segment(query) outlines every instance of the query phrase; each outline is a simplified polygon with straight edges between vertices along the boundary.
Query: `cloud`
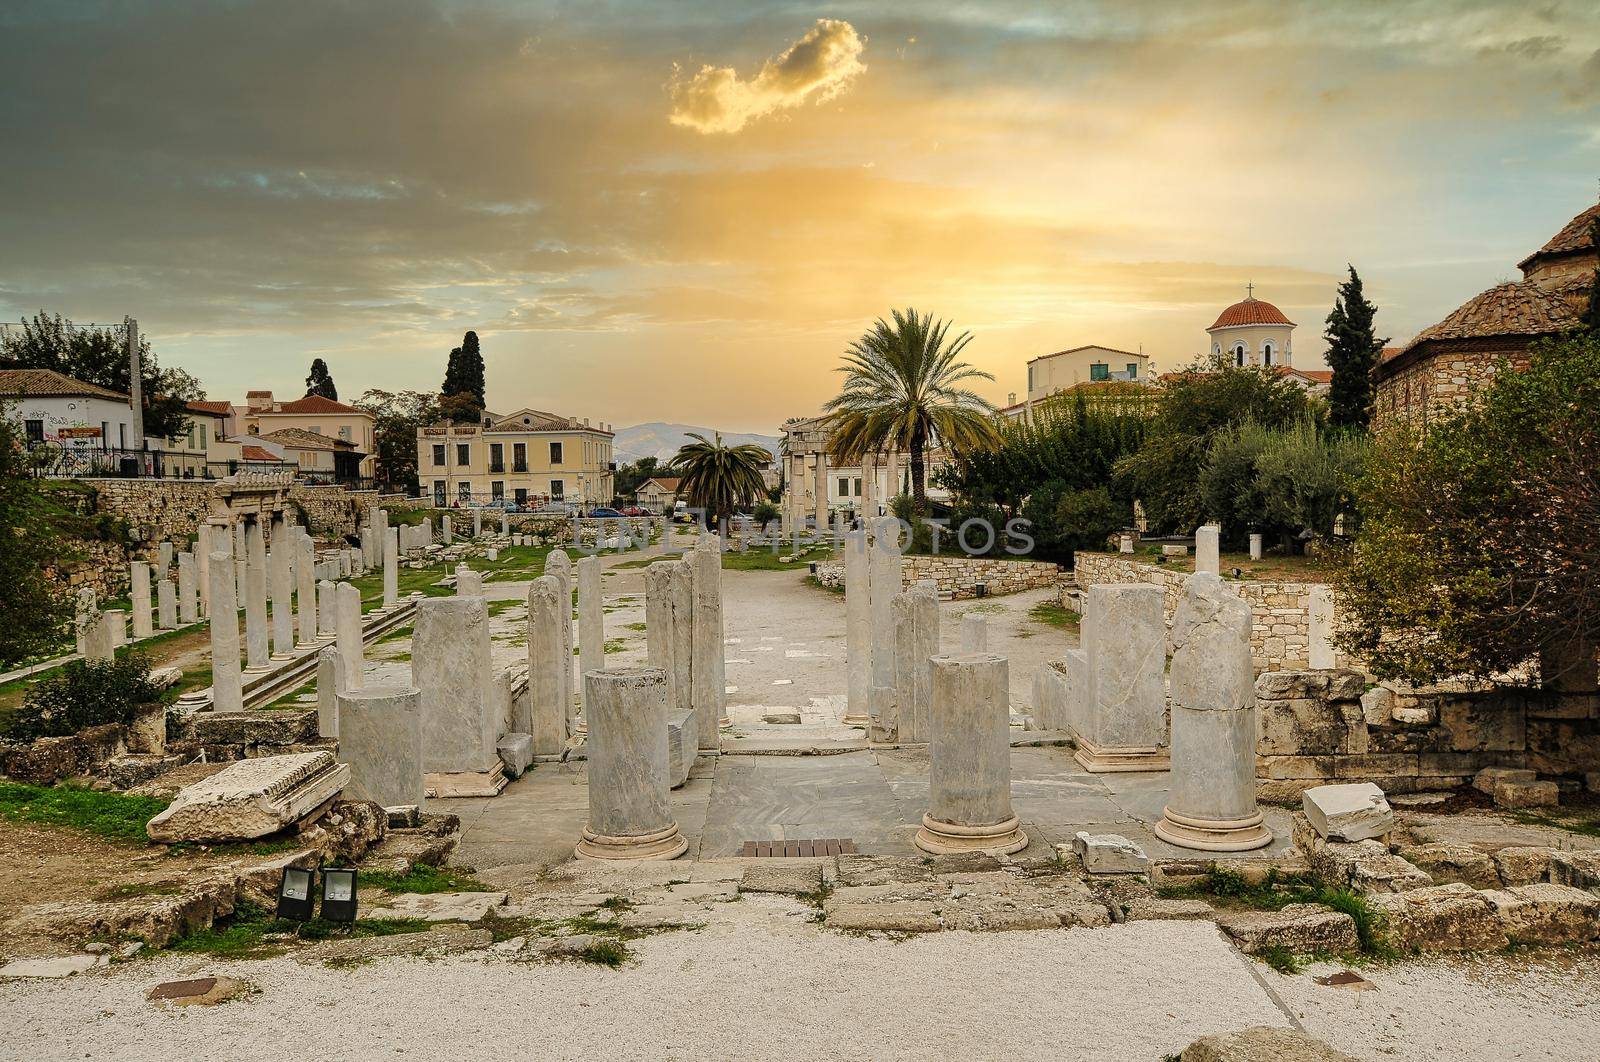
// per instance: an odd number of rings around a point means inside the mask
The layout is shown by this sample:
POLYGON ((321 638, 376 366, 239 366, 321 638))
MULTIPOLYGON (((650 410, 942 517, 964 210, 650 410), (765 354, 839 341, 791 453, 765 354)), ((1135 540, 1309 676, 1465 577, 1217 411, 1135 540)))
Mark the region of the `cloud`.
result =
POLYGON ((798 107, 812 97, 821 102, 835 97, 867 67, 859 60, 866 42, 849 22, 821 18, 809 32, 780 55, 766 61, 757 75, 744 81, 732 67, 703 66, 691 79, 675 79, 669 87, 672 104, 670 122, 708 134, 737 132, 752 120, 782 110, 798 107))

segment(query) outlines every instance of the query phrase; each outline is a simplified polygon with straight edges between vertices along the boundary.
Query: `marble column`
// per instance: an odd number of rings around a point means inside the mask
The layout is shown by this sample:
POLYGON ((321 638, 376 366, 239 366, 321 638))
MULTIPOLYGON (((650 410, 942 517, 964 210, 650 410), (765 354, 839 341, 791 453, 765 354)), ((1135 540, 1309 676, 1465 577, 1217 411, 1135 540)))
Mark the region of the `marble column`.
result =
POLYGON ((501 536, 510 536, 509 514, 506 510, 501 510, 501 536))
MULTIPOLYGON (((602 580, 603 562, 599 556, 585 556, 577 561, 579 676, 591 671, 605 669, 605 640, 602 580)), ((580 695, 587 695, 587 683, 579 687, 580 695)), ((583 720, 587 719, 587 704, 584 703, 583 720)))
POLYGON ((682 855, 688 848, 668 808, 669 762, 667 719, 667 678, 659 668, 645 667, 586 673, 586 700, 591 706, 588 746, 588 783, 589 817, 575 854, 590 859, 671 859, 682 855))
POLYGON ((475 539, 481 536, 482 530, 482 514, 480 509, 475 508, 472 510, 473 526, 472 537, 475 539))
POLYGON ((970 613, 962 617, 960 629, 960 651, 964 654, 987 652, 987 620, 982 614, 970 613))
POLYGON ((250 521, 245 528, 246 568, 244 609, 245 615, 245 649, 247 670, 256 671, 264 670, 269 664, 266 559, 263 530, 258 521, 250 521))
POLYGON ((864 726, 868 724, 873 672, 873 639, 869 566, 870 562, 868 532, 864 529, 848 532, 844 537, 846 608, 847 699, 844 724, 864 726))
POLYGON ((372 511, 372 522, 374 530, 374 552, 373 561, 374 565, 383 563, 390 527, 387 511, 381 508, 377 508, 372 511))
POLYGON ((1243 851, 1267 846, 1273 839, 1256 804, 1256 768, 1257 720, 1253 666, 1250 647, 1251 609, 1216 573, 1197 573, 1187 579, 1171 630, 1173 650, 1171 669, 1172 747, 1169 801, 1154 831, 1159 838, 1177 846, 1205 851, 1243 851))
POLYGON ((96 594, 92 589, 84 588, 78 592, 75 617, 76 639, 86 660, 93 662, 111 662, 114 658, 114 645, 109 626, 105 621, 104 614, 98 603, 96 594))
POLYGON ((456 596, 484 596, 482 573, 477 571, 462 563, 455 568, 456 596))
POLYGON ((668 711, 675 711, 676 696, 672 689, 672 683, 678 672, 676 656, 678 651, 673 614, 674 610, 671 588, 673 569, 678 565, 675 560, 659 560, 644 568, 646 637, 647 659, 649 665, 662 671, 668 683, 668 711))
POLYGON ((297 649, 308 649, 316 645, 318 641, 317 599, 317 581, 315 567, 315 548, 313 540, 303 530, 295 538, 295 575, 297 604, 297 649))
POLYGON ((1308 662, 1311 669, 1332 669, 1337 666, 1335 652, 1332 640, 1334 625, 1334 599, 1331 587, 1323 584, 1314 584, 1310 587, 1308 625, 1308 662))
POLYGON ((577 724, 574 718, 576 711, 575 704, 576 694, 573 673, 573 656, 574 638, 572 630, 572 607, 574 579, 570 556, 562 549, 554 549, 547 555, 544 568, 544 574, 555 576, 561 583, 564 606, 562 631, 565 649, 561 678, 563 703, 569 720, 569 731, 577 724))
POLYGON ((272 548, 269 554, 268 573, 270 581, 272 650, 276 657, 285 658, 293 654, 295 644, 295 621, 293 607, 294 582, 292 561, 295 551, 295 536, 286 520, 279 514, 274 517, 271 528, 272 548))
POLYGON ((492 717, 492 702, 488 694, 492 677, 486 603, 482 598, 437 597, 418 600, 412 647, 413 684, 421 691, 426 774, 487 773, 499 764, 496 748, 498 721, 492 717))
POLYGON ((177 554, 177 570, 178 612, 180 624, 187 625, 197 622, 199 618, 196 565, 193 553, 187 551, 177 554))
POLYGON ((1194 568, 1195 572, 1207 572, 1220 575, 1220 527, 1215 524, 1206 524, 1195 531, 1195 551, 1194 568))
POLYGON ((930 740, 932 707, 932 658, 940 653, 940 638, 937 594, 932 588, 918 584, 898 596, 893 604, 896 678, 896 741, 905 744, 919 744, 930 740))
POLYGON ((130 599, 133 634, 135 640, 151 636, 154 631, 152 619, 150 565, 146 562, 137 560, 130 563, 130 599))
POLYGON ((1029 843, 1012 808, 1009 734, 1010 700, 1007 658, 997 654, 982 653, 935 657, 932 662, 932 722, 930 738, 929 808, 913 841, 919 849, 936 855, 978 851, 996 854, 1015 852, 1029 843))
POLYGON ((364 686, 364 647, 360 591, 350 583, 339 583, 335 591, 335 611, 337 619, 336 644, 344 665, 346 688, 358 690, 364 686))
POLYGON ((873 541, 869 548, 869 571, 871 614, 871 627, 873 634, 872 669, 872 685, 879 687, 894 687, 895 681, 893 601, 902 591, 901 559, 899 541, 900 524, 894 516, 884 516, 873 522, 873 541))
POLYGON ((319 640, 337 637, 337 620, 335 598, 337 584, 333 580, 324 578, 318 582, 318 625, 317 632, 319 640))
POLYGON ((99 610, 94 590, 88 587, 82 587, 75 596, 74 626, 75 642, 75 651, 81 655, 85 650, 86 637, 90 628, 97 620, 99 610))
POLYGON ((450 514, 444 514, 441 519, 441 531, 442 541, 444 545, 452 545, 454 541, 452 521, 450 514))
POLYGON ((535 757, 557 757, 563 752, 568 734, 568 713, 562 702, 563 688, 561 678, 566 652, 562 636, 564 612, 560 579, 553 575, 544 575, 532 580, 528 595, 528 632, 527 649, 529 684, 528 709, 530 714, 527 720, 518 720, 514 729, 530 734, 535 757))
POLYGON ((339 738, 338 696, 348 690, 343 658, 335 645, 326 645, 318 652, 316 686, 319 736, 326 738, 339 738))
POLYGON ((242 605, 247 597, 247 564, 248 552, 243 519, 237 519, 232 522, 229 534, 230 550, 236 577, 236 601, 242 605))
POLYGON ((385 533, 383 545, 382 608, 392 610, 398 603, 398 568, 399 546, 397 528, 388 528, 385 533))
POLYGON ((163 577, 157 581, 158 627, 162 630, 174 630, 178 627, 177 606, 175 588, 171 579, 163 577))
POLYGON ((691 567, 691 668, 692 704, 696 711, 700 751, 720 751, 719 725, 727 722, 724 631, 722 600, 721 538, 708 534, 699 541, 686 561, 691 567))
POLYGON ((199 617, 209 616, 209 557, 214 548, 212 544, 211 525, 203 523, 198 526, 192 554, 194 558, 196 587, 198 598, 199 617))
POLYGON ((174 554, 174 547, 172 542, 168 540, 163 540, 158 545, 156 572, 158 577, 168 577, 172 565, 174 554))
POLYGON ((103 618, 110 633, 110 638, 113 649, 128 644, 127 619, 126 610, 116 609, 108 609, 103 612, 103 618))
POLYGON ((675 711, 682 712, 694 709, 693 682, 693 571, 690 559, 686 557, 674 562, 669 572, 669 595, 672 606, 672 621, 674 670, 669 681, 672 696, 669 703, 675 711))
POLYGON ((210 554, 208 566, 212 612, 209 627, 211 640, 213 709, 218 712, 237 712, 243 710, 242 677, 240 665, 240 639, 237 613, 236 576, 231 556, 219 550, 210 554))
POLYGON ((1093 584, 1086 593, 1080 640, 1088 674, 1083 727, 1076 732, 1078 763, 1092 773, 1166 770, 1168 762, 1164 673, 1166 640, 1163 589, 1155 584, 1093 584))
POLYGON ((816 532, 819 537, 825 535, 828 529, 830 510, 828 500, 828 462, 826 450, 819 450, 816 455, 815 484, 816 495, 815 499, 816 505, 815 514, 816 532))
POLYGON ((349 690, 338 697, 339 739, 339 759, 350 766, 350 778, 345 790, 346 799, 372 801, 386 808, 424 803, 424 778, 421 693, 418 689, 400 684, 349 690))
POLYGON ((1259 533, 1251 533, 1249 536, 1249 558, 1253 561, 1258 561, 1262 559, 1263 553, 1263 535, 1259 533))

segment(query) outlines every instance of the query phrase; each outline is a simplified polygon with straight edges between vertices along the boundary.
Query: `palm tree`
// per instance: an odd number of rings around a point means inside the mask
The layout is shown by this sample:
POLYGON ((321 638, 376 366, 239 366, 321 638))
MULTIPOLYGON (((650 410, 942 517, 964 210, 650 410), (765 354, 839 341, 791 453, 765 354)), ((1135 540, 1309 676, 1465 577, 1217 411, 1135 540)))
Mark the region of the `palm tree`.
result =
POLYGON ((720 528, 739 504, 763 498, 766 490, 761 469, 774 459, 764 448, 751 444, 725 446, 719 432, 713 441, 691 432, 689 438, 696 440, 681 447, 671 462, 673 469, 681 476, 680 491, 686 494, 692 507, 704 510, 714 526, 720 528))
POLYGON ((993 376, 956 359, 972 338, 969 332, 947 340, 949 324, 909 309, 893 311, 893 326, 881 318, 847 349, 841 371, 847 375, 842 392, 823 407, 831 430, 830 453, 842 465, 858 464, 868 455, 891 450, 909 452, 912 496, 917 515, 926 514, 926 451, 942 445, 954 454, 989 448, 999 441, 992 404, 962 384, 993 376))

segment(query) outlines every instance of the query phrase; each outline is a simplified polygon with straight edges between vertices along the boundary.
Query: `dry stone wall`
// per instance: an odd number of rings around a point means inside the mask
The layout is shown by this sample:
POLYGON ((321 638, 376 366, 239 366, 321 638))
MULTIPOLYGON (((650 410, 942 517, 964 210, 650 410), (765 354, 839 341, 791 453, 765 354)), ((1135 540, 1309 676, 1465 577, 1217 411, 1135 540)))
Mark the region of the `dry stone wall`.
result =
MULTIPOLYGON (((901 558, 901 579, 903 587, 910 587, 923 580, 933 580, 941 597, 959 599, 976 598, 978 585, 983 585, 987 596, 1007 595, 1031 589, 1055 587, 1061 571, 1053 562, 1011 560, 957 555, 939 556, 915 555, 901 558)), ((817 564, 816 577, 822 585, 833 588, 844 586, 844 564, 830 561, 817 564)))

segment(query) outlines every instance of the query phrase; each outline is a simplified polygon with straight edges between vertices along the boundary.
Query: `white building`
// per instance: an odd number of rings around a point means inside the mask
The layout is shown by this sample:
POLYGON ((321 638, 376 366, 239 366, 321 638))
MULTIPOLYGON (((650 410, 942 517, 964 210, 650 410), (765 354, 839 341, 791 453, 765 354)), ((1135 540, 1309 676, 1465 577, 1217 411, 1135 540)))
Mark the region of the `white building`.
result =
POLYGON ((0 369, 0 403, 4 403, 10 417, 21 425, 28 448, 45 448, 55 453, 65 472, 83 474, 114 470, 122 457, 139 460, 135 452, 146 450, 144 440, 135 438, 134 415, 129 396, 46 369, 0 369))
POLYGON ((1226 308, 1207 331, 1211 338, 1211 353, 1226 357, 1236 366, 1293 367, 1292 334, 1296 325, 1273 304, 1254 298, 1252 285, 1247 288, 1247 298, 1226 308))

